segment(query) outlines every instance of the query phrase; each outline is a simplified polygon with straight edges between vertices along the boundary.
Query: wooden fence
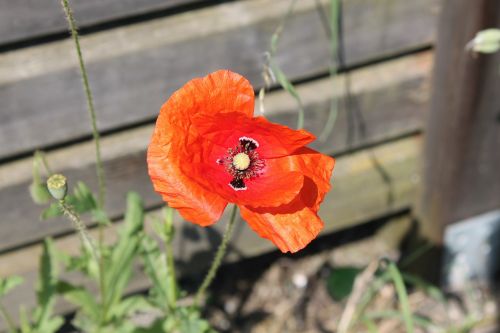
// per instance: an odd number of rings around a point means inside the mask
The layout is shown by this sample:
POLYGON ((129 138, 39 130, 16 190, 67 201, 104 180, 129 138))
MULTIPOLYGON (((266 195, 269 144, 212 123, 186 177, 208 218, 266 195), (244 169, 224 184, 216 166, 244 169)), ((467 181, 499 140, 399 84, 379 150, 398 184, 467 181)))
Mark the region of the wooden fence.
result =
MULTIPOLYGON (((278 47, 276 61, 290 79, 294 81, 305 106, 305 128, 318 135, 324 127, 332 97, 340 100, 340 112, 334 130, 326 140, 315 142, 312 147, 337 157, 332 190, 325 200, 320 213, 326 223, 325 233, 339 230, 407 209, 412 205, 419 180, 420 145, 423 116, 428 106, 433 43, 440 0, 345 0, 342 13, 346 62, 341 74, 332 79, 328 77, 329 42, 318 11, 322 5, 327 12, 328 1, 300 0, 287 23, 278 47), (362 113, 366 134, 345 140, 350 126, 345 103, 347 75, 351 82, 351 92, 362 113), (388 177, 382 177, 374 162, 374 155, 388 177)), ((163 205, 160 197, 153 192, 146 170, 145 151, 159 107, 173 91, 190 79, 220 68, 228 68, 247 76, 257 90, 262 86, 263 53, 269 48, 271 35, 284 17, 290 2, 283 0, 198 1, 194 0, 146 1, 75 1, 75 15, 82 28, 82 46, 96 103, 99 127, 103 132, 102 146, 105 170, 109 184, 107 208, 117 226, 123 214, 126 190, 140 192, 151 215, 163 205)), ((61 9, 51 0, 28 0, 23 2, 0 1, 0 277, 15 274, 24 275, 28 285, 36 280, 36 268, 43 238, 49 236, 56 238, 56 246, 73 253, 78 250, 78 242, 69 223, 62 219, 39 221, 40 207, 32 203, 28 190, 32 172, 32 154, 35 149, 44 149, 53 168, 65 174, 73 182, 80 179, 96 189, 94 155, 85 102, 72 43, 67 37, 61 9)), ((178 219, 180 229, 192 232, 179 232, 176 247, 178 261, 188 262, 208 255, 218 234, 183 223, 178 219), (196 234, 198 239, 186 236, 196 234)), ((267 94, 265 99, 266 115, 269 119, 294 127, 297 116, 296 102, 285 92, 278 89, 267 94)), ((256 236, 242 223, 232 244, 231 260, 259 254, 274 249, 272 244, 256 236)), ((14 309, 21 303, 34 304, 34 292, 29 288, 18 288, 8 297, 6 304, 14 309)), ((131 286, 131 291, 147 287, 147 281, 139 276, 131 286)), ((115 226, 108 231, 108 239, 113 239, 115 226)))

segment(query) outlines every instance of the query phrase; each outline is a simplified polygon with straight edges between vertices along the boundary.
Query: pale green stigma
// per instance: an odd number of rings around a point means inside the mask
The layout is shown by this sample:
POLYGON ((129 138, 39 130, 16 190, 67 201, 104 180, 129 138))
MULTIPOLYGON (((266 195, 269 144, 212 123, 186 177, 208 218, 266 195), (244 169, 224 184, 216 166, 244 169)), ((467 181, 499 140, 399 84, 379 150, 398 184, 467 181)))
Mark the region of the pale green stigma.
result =
POLYGON ((247 169, 250 165, 251 159, 250 161, 250 157, 247 154, 242 152, 243 153, 239 153, 234 156, 232 162, 233 166, 238 170, 243 171, 247 169))

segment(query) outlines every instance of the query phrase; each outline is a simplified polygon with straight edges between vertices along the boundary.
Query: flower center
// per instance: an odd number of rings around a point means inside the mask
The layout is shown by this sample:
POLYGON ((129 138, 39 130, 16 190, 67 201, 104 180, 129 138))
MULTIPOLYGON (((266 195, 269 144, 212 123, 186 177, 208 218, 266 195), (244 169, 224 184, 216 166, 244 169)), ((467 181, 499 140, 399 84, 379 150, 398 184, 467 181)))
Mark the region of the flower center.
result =
POLYGON ((242 152, 235 155, 232 162, 233 166, 238 170, 242 171, 247 169, 250 165, 251 161, 249 156, 245 153, 242 152))
POLYGON ((265 161, 259 158, 258 152, 256 151, 260 144, 254 139, 247 137, 241 137, 237 146, 227 149, 227 155, 221 158, 217 159, 217 164, 224 166, 226 170, 233 178, 228 185, 234 190, 236 191, 247 190, 245 181, 258 177, 262 172, 265 166, 265 161))

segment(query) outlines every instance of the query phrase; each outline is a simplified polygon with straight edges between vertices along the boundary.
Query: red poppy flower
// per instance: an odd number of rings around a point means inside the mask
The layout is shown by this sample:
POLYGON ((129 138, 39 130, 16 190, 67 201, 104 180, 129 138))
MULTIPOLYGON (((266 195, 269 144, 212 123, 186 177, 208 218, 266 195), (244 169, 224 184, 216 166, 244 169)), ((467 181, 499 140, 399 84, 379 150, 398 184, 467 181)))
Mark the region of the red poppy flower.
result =
POLYGON ((220 70, 202 78, 193 79, 171 96, 161 109, 147 154, 148 170, 155 189, 171 207, 176 208, 186 220, 204 226, 211 225, 219 219, 228 203, 236 203, 240 208, 241 216, 259 235, 272 241, 284 252, 295 252, 306 246, 322 229, 323 223, 317 214, 319 206, 330 187, 330 178, 335 160, 306 147, 316 137, 304 130, 293 130, 287 127, 272 123, 262 117, 253 117, 254 105, 254 91, 249 82, 243 77, 227 70, 220 70))

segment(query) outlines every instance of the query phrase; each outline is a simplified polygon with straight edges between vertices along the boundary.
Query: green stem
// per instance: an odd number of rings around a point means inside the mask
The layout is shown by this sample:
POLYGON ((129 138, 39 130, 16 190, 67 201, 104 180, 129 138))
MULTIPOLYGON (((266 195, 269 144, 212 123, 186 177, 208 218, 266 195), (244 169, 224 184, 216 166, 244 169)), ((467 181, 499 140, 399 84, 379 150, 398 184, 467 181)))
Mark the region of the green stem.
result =
POLYGON ((9 332, 11 333, 15 333, 17 332, 15 323, 10 315, 7 310, 1 302, 0 303, 0 313, 4 319, 7 324, 9 332))
MULTIPOLYGON (((77 29, 72 10, 69 4, 68 0, 61 0, 61 1, 69 27, 75 46, 85 93, 87 101, 88 110, 91 122, 93 137, 95 145, 96 161, 96 170, 98 181, 98 186, 99 190, 98 197, 98 207, 103 208, 104 204, 106 189, 103 164, 102 162, 100 144, 100 135, 97 128, 97 122, 92 93, 90 87, 86 68, 84 63, 77 29)), ((99 257, 100 283, 101 295, 103 306, 106 304, 105 299, 106 292, 104 272, 105 261, 102 254, 104 235, 103 229, 104 227, 102 223, 98 223, 99 235, 98 239, 99 243, 99 249, 101 252, 101 256, 99 257)), ((103 318, 105 318, 106 312, 106 308, 103 311, 103 318)))
POLYGON ((167 308, 172 311, 176 308, 178 292, 178 287, 176 277, 174 259, 172 246, 173 232, 173 214, 174 210, 171 208, 166 209, 165 224, 165 252, 167 272, 167 308))
POLYGON ((99 285, 101 297, 101 302, 103 311, 102 312, 102 323, 105 323, 107 315, 108 310, 107 293, 105 277, 105 266, 103 234, 103 227, 101 223, 98 228, 99 234, 99 248, 100 254, 98 262, 99 266, 99 285))
POLYGON ((100 136, 97 127, 96 114, 95 112, 93 98, 88 79, 86 68, 84 63, 76 25, 72 11, 67 0, 61 0, 62 5, 68 22, 70 31, 75 45, 85 93, 87 101, 88 111, 90 116, 93 136, 95 144, 96 158, 96 170, 97 174, 99 191, 98 202, 100 208, 104 207, 104 201, 106 189, 105 185, 104 172, 101 156, 100 143, 100 136))
POLYGON ((88 245, 92 253, 94 258, 98 264, 99 268, 99 284, 101 296, 101 300, 103 308, 102 315, 103 321, 104 323, 107 312, 106 299, 106 292, 104 270, 105 272, 104 261, 103 250, 102 246, 101 229, 99 229, 100 233, 99 241, 100 241, 98 249, 94 241, 88 233, 85 225, 81 219, 78 213, 75 212, 74 209, 63 200, 59 200, 59 208, 63 211, 64 215, 68 217, 72 222, 75 228, 79 234, 83 243, 88 245))
POLYGON ((46 172, 49 176, 53 174, 53 173, 48 162, 45 153, 42 151, 38 150, 36 151, 35 152, 35 161, 36 159, 37 163, 41 163, 44 167, 46 171, 46 172))
POLYGON ((336 75, 338 70, 338 44, 340 11, 340 0, 330 0, 330 18, 329 22, 330 52, 330 56, 329 73, 332 86, 332 99, 330 103, 330 108, 328 118, 322 131, 318 138, 322 142, 326 141, 333 129, 338 116, 338 100, 335 96, 335 84, 333 79, 336 75))
POLYGON ((87 229, 84 223, 81 219, 78 213, 75 212, 74 209, 63 200, 59 200, 59 206, 64 215, 68 217, 71 221, 79 234, 84 244, 86 243, 90 248, 94 256, 94 260, 99 260, 99 255, 97 249, 93 240, 89 234, 88 235, 87 229))
POLYGON ((231 237, 235 225, 236 219, 237 207, 235 204, 232 209, 230 219, 226 227, 226 229, 223 235, 222 241, 217 250, 216 254, 209 270, 197 292, 195 298, 195 305, 198 307, 207 288, 209 287, 215 276, 217 271, 221 264, 227 248, 228 243, 231 237))

